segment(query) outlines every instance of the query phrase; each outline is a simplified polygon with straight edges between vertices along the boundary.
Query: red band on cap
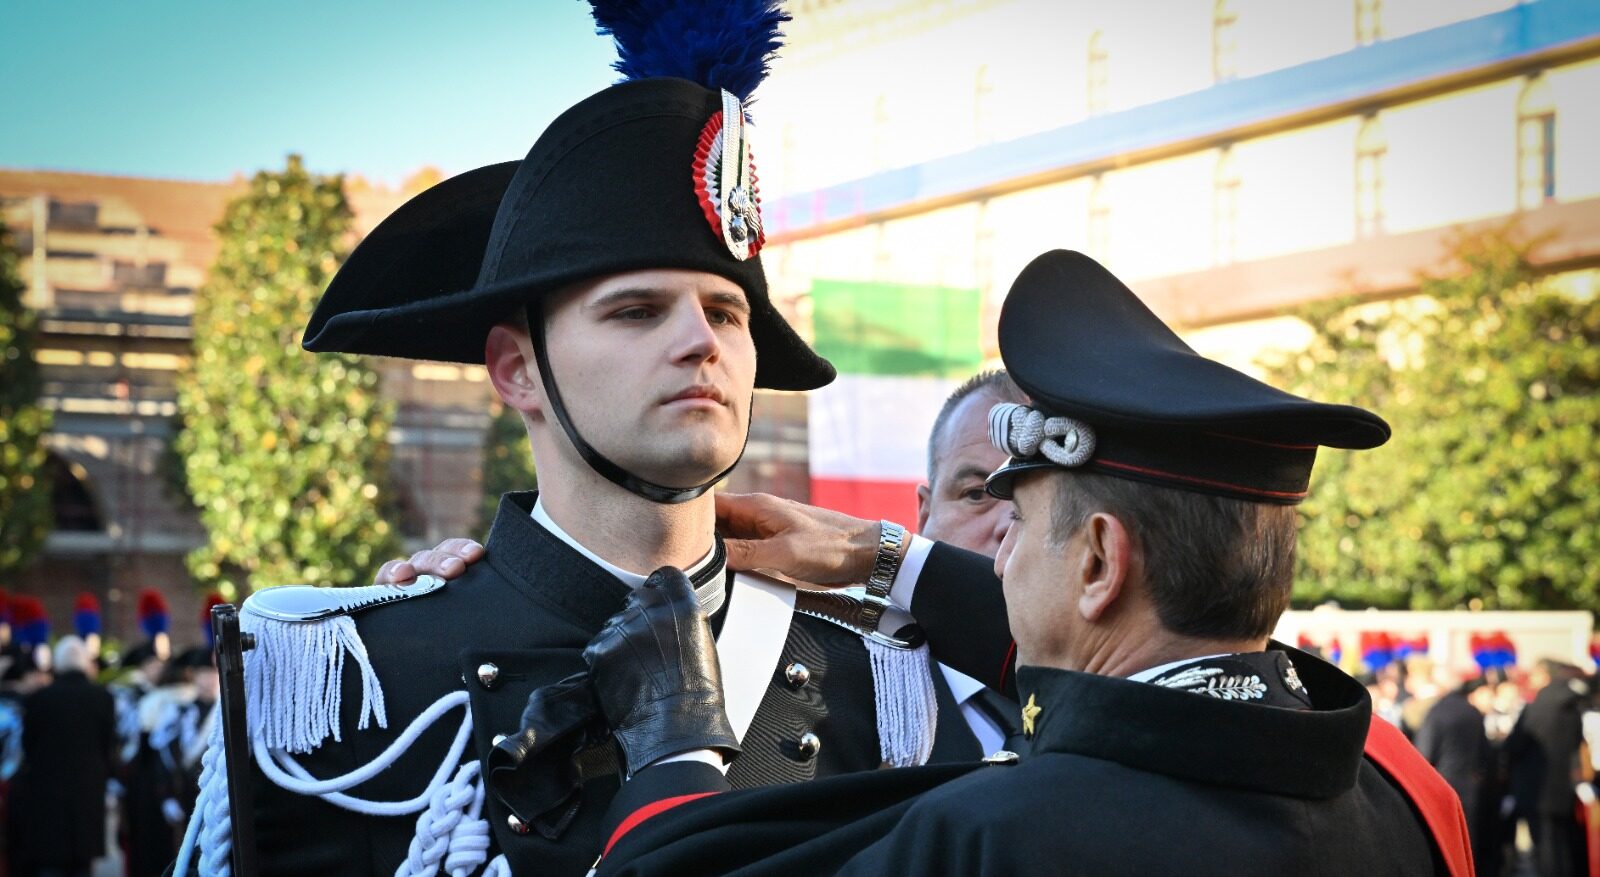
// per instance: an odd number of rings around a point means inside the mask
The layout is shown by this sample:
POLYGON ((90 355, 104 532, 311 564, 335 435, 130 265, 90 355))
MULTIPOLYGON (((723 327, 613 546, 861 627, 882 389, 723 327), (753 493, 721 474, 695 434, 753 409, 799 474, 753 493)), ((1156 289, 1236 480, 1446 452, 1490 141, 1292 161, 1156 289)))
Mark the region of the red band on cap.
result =
POLYGON ((1314 444, 1293 444, 1272 442, 1260 439, 1250 438, 1213 432, 1209 432, 1205 434, 1225 440, 1241 442, 1280 449, 1300 451, 1315 451, 1319 446, 1314 444))

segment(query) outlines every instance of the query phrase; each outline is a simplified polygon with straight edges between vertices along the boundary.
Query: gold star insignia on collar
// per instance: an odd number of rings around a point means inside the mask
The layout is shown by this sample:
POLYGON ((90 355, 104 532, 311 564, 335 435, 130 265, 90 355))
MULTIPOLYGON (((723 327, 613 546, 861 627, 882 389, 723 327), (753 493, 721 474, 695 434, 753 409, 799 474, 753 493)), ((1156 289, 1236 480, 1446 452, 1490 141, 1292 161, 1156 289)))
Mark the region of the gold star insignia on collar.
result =
POLYGON ((1024 735, 1031 738, 1035 732, 1035 721, 1042 712, 1042 707, 1037 705, 1035 695, 1030 693, 1028 701, 1022 708, 1022 727, 1024 735))

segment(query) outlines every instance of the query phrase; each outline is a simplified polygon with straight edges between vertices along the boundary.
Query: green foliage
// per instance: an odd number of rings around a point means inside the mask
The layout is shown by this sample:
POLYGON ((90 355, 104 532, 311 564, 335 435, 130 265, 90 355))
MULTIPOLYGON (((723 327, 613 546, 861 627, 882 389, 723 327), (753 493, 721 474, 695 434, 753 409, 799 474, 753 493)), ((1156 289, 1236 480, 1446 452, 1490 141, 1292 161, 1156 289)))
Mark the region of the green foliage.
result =
POLYGON ((536 485, 536 473, 524 422, 516 409, 496 403, 497 410, 485 435, 482 476, 483 494, 480 510, 482 528, 486 530, 493 520, 502 494, 509 491, 533 489, 536 485))
POLYGON ((1301 605, 1333 599, 1347 605, 1397 608, 1594 609, 1600 602, 1600 299, 1567 295, 1535 275, 1528 262, 1529 245, 1510 229, 1457 240, 1458 273, 1424 280, 1418 297, 1403 302, 1321 305, 1301 313, 1317 334, 1308 351, 1279 365, 1273 382, 1317 399, 1361 404, 1388 419, 1395 435, 1383 448, 1361 452, 1323 451, 1304 512, 1295 599, 1301 605))
POLYGON ((180 380, 179 404, 184 426, 177 439, 187 484, 210 538, 186 559, 191 573, 206 586, 231 591, 294 583, 364 584, 377 561, 398 553, 399 538, 383 515, 389 501, 387 432, 393 420, 392 406, 378 396, 378 374, 354 356, 309 354, 300 348, 303 329, 330 278, 348 252, 352 218, 340 177, 310 176, 297 156, 291 156, 285 171, 257 173, 248 193, 230 204, 217 227, 221 249, 196 300, 194 362, 180 380))
POLYGON ((34 352, 36 344, 36 316, 22 302, 23 287, 17 272, 18 259, 7 229, 0 223, 0 577, 9 578, 28 566, 42 545, 52 525, 51 485, 45 470, 46 450, 41 438, 51 425, 51 413, 39 406, 40 378, 34 352))

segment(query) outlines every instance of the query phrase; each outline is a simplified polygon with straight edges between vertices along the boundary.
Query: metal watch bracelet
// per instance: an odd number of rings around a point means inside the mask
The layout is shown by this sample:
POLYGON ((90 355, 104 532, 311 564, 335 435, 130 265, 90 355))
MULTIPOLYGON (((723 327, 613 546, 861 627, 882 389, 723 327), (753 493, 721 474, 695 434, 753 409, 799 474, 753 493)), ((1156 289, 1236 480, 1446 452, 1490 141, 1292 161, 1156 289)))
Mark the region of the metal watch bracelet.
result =
POLYGON ((879 543, 872 570, 865 584, 867 594, 879 600, 868 602, 867 611, 872 628, 876 629, 882 614, 883 606, 887 605, 891 587, 902 563, 907 542, 907 531, 902 525, 881 519, 879 543))

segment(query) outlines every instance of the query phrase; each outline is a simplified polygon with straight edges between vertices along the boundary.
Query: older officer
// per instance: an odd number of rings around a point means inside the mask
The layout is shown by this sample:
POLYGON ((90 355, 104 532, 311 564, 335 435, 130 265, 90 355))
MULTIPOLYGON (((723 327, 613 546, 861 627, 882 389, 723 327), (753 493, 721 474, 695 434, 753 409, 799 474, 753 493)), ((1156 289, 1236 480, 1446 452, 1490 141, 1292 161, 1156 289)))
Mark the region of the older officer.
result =
MULTIPOLYGON (((1013 458, 989 478, 989 490, 1014 500, 1015 515, 998 560, 1019 671, 997 659, 989 677, 1016 683, 1032 755, 1019 765, 969 769, 941 766, 834 779, 809 786, 714 795, 726 782, 705 763, 671 762, 643 768, 615 802, 602 874, 727 873, 1105 874, 1472 873, 1460 807, 1441 779, 1401 740, 1376 735, 1364 689, 1332 666, 1268 641, 1289 599, 1295 540, 1294 505, 1305 497, 1316 447, 1370 448, 1388 439, 1388 426, 1368 411, 1292 397, 1195 354, 1102 267, 1083 255, 1056 250, 1035 260, 1017 280, 1001 314, 1000 346, 1010 372, 1033 406, 999 405, 991 415, 992 439, 1013 458)), ((664 575, 594 638, 585 654, 606 715, 619 737, 702 744, 704 755, 727 754, 707 732, 719 669, 680 577, 664 575), (683 709, 633 681, 645 676, 698 694, 695 709, 683 709), (623 654, 661 656, 645 670, 623 654)), ((786 571, 816 579, 851 578, 863 559, 851 546, 862 523, 788 504, 730 508, 730 522, 770 538, 766 559, 808 553, 786 571)), ((973 585, 947 576, 963 559, 928 550, 910 609, 940 588, 926 627, 932 644, 962 641, 939 621, 957 588, 973 585)), ((1000 645, 944 651, 957 662, 1000 645)))

